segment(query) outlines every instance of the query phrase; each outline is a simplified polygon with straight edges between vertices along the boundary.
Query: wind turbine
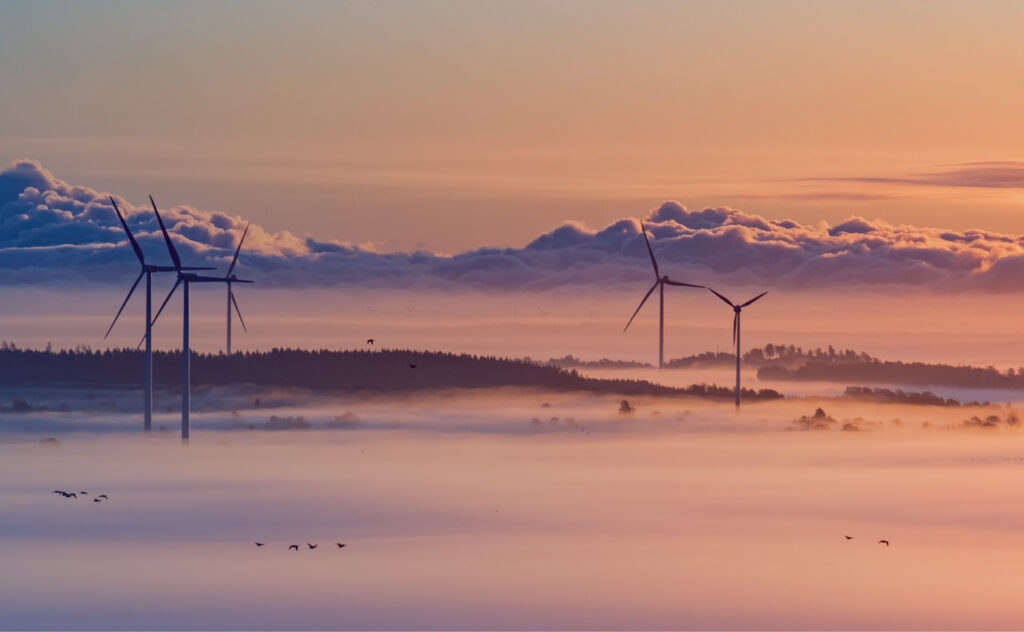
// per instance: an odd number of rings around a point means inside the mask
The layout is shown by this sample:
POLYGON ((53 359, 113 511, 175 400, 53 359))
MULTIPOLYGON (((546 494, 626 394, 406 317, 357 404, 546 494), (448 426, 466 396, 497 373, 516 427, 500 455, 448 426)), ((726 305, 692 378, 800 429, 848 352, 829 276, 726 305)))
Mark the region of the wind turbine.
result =
POLYGON ((736 347, 736 371, 735 404, 737 411, 740 406, 740 395, 741 391, 740 382, 741 342, 740 319, 742 309, 755 302, 768 293, 767 291, 762 293, 742 304, 737 305, 721 294, 711 288, 707 288, 713 293, 732 308, 734 312, 733 329, 733 342, 736 347))
MULTIPOLYGON (((133 283, 103 339, 106 340, 131 297, 144 274, 146 278, 146 328, 144 339, 146 345, 145 354, 144 385, 144 431, 149 433, 152 429, 152 346, 151 333, 152 329, 151 308, 151 281, 153 272, 177 272, 177 268, 170 266, 162 266, 147 264, 142 250, 129 229, 125 220, 112 196, 110 200, 141 266, 140 274, 133 283)), ((213 268, 199 267, 182 268, 188 270, 205 270, 213 268)))
POLYGON ((622 332, 626 331, 642 307, 654 290, 660 288, 659 327, 659 369, 663 368, 664 364, 663 356, 664 336, 664 285, 668 285, 685 287, 704 288, 705 286, 673 281, 666 275, 662 277, 650 243, 647 237, 645 228, 641 222, 642 233, 652 262, 655 277, 655 281, 643 298, 622 332))
POLYGON ((179 285, 183 286, 183 326, 182 349, 182 419, 181 432, 182 440, 187 442, 189 438, 190 422, 190 355, 189 332, 189 295, 190 283, 211 283, 216 282, 231 283, 253 283, 249 281, 235 278, 202 276, 188 272, 181 264, 180 258, 167 231, 153 199, 150 195, 151 202, 175 268, 177 272, 177 280, 165 299, 153 320, 155 322, 179 285))
POLYGON ((229 267, 226 273, 227 297, 227 330, 226 355, 230 357, 231 351, 232 304, 237 312, 243 330, 247 332, 247 328, 232 290, 232 283, 238 279, 232 273, 237 262, 241 247, 251 223, 249 221, 240 239, 233 258, 229 267))

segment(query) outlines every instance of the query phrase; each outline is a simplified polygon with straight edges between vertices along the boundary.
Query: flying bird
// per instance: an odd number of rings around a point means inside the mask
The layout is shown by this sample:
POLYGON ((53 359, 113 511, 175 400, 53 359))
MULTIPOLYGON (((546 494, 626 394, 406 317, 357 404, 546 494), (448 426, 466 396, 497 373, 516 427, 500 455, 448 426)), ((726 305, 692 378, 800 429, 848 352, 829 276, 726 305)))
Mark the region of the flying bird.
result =
POLYGON ((101 498, 107 500, 109 500, 107 494, 101 494, 97 496, 97 498, 101 498))
POLYGON ((289 550, 293 550, 298 551, 299 549, 298 545, 294 544, 288 547, 289 550))
POLYGON ((64 493, 67 493, 61 490, 55 490, 51 493, 63 495, 64 493))
POLYGON ((887 547, 890 546, 890 542, 887 540, 883 539, 878 541, 879 544, 885 544, 887 547))
POLYGON ((73 498, 77 500, 77 494, 73 493, 65 493, 65 497, 68 497, 73 498))
POLYGON ((313 544, 307 543, 307 547, 311 550, 316 549, 318 545, 319 544, 313 544))
POLYGON ((94 504, 95 503, 98 502, 102 502, 102 500, 98 497, 97 497, 93 499, 94 504))
POLYGON ((371 345, 373 345, 376 339, 370 338, 368 340, 367 338, 366 344, 371 345))
POLYGON ((78 494, 81 495, 88 495, 88 492, 83 491, 79 491, 78 494))
POLYGON ((844 535, 844 538, 847 540, 852 540, 853 538, 853 536, 844 535))
POLYGON ((410 370, 411 369, 416 369, 418 365, 414 363, 409 363, 410 370))
POLYGON ((265 543, 259 542, 255 542, 255 543, 257 547, 261 547, 265 545, 265 543))
POLYGON ((340 548, 344 548, 346 545, 343 543, 338 543, 336 542, 337 547, 340 548))

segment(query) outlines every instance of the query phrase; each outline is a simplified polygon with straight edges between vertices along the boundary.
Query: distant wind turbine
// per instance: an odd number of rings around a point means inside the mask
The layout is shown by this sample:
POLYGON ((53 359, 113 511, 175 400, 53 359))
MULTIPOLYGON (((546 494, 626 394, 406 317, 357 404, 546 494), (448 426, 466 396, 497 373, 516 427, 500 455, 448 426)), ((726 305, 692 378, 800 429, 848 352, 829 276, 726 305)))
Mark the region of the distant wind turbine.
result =
MULTIPOLYGON (((145 344, 144 393, 144 431, 149 433, 152 429, 152 341, 151 337, 152 327, 151 281, 153 272, 178 272, 174 266, 162 266, 147 264, 142 250, 129 229, 125 220, 112 196, 110 200, 133 249, 141 265, 140 273, 134 282, 104 337, 106 340, 131 297, 144 274, 146 278, 146 327, 144 337, 145 344)), ((188 270, 207 270, 213 268, 203 267, 182 268, 188 270)))
POLYGON ((227 288, 227 324, 226 355, 230 358, 231 352, 232 305, 238 315, 243 330, 247 332, 247 328, 232 290, 232 283, 238 279, 232 273, 237 262, 241 247, 251 223, 249 221, 240 239, 233 258, 225 276, 227 288))
POLYGON ((210 283, 214 282, 233 283, 252 283, 249 281, 235 278, 202 276, 191 273, 185 272, 179 256, 167 231, 153 199, 150 195, 151 202, 163 235, 164 239, 178 275, 177 280, 165 299, 153 320, 155 322, 178 287, 183 285, 183 325, 182 348, 182 403, 181 410, 182 416, 181 435, 183 441, 188 441, 190 426, 190 356, 189 335, 189 295, 190 283, 210 283))
POLYGON ((737 305, 721 294, 711 288, 707 288, 713 293, 732 308, 734 312, 733 329, 733 342, 736 347, 736 375, 735 398, 735 405, 738 411, 740 404, 740 396, 741 392, 740 379, 741 345, 741 341, 740 318, 742 309, 755 302, 768 293, 767 291, 762 293, 742 304, 737 305))
POLYGON ((626 331, 646 301, 655 289, 660 288, 659 327, 659 369, 663 368, 664 364, 664 285, 668 285, 685 287, 704 288, 705 286, 673 281, 666 275, 662 277, 650 243, 647 237, 645 227, 641 224, 642 232, 652 264, 655 276, 655 281, 643 298, 622 332, 626 331))

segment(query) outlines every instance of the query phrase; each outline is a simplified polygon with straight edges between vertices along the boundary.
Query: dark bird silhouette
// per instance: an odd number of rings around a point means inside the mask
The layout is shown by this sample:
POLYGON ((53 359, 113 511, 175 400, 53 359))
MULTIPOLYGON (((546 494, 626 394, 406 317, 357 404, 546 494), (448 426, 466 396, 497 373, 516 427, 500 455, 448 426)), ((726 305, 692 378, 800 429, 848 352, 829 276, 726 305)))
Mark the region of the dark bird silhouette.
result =
POLYGON ((98 502, 102 502, 102 501, 99 497, 93 499, 94 504, 95 503, 98 502))
POLYGON ((343 543, 338 543, 336 542, 337 547, 340 548, 344 548, 346 545, 343 543))
POLYGON ((418 365, 414 363, 409 363, 410 370, 411 369, 416 369, 418 365))
POLYGON ((264 546, 265 543, 259 542, 255 542, 255 543, 257 547, 261 547, 264 546))
POLYGON ((288 547, 289 550, 293 550, 298 551, 299 549, 298 545, 293 544, 288 547))
POLYGON ((67 492, 65 492, 61 490, 55 490, 51 493, 62 495, 63 495, 67 492))
POLYGON ((313 544, 307 543, 307 547, 311 550, 316 549, 318 545, 319 544, 313 544))
POLYGON ((67 493, 66 492, 65 497, 68 497, 73 498, 77 500, 77 494, 73 493, 67 493))
POLYGON ((847 540, 852 540, 853 538, 853 536, 844 535, 844 538, 847 540))
POLYGON ((885 544, 887 547, 890 546, 890 542, 887 540, 883 539, 878 541, 879 544, 885 544))
POLYGON ((375 341, 375 339, 371 338, 369 339, 367 339, 366 344, 373 345, 375 341))
POLYGON ((97 498, 101 498, 107 500, 109 500, 108 496, 105 494, 101 494, 97 496, 97 498))
POLYGON ((88 495, 88 492, 83 491, 79 491, 78 494, 81 495, 88 495))

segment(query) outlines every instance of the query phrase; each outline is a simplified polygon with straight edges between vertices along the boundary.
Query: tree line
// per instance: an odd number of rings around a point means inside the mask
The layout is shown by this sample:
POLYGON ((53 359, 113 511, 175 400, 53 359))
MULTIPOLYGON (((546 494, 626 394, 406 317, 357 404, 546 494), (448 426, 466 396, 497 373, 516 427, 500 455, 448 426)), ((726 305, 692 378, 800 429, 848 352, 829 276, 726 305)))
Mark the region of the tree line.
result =
MULTIPOLYGON (((193 385, 219 385, 242 383, 268 386, 297 387, 326 391, 367 391, 390 392, 456 388, 480 388, 514 386, 564 391, 585 391, 626 395, 687 395, 726 399, 733 397, 731 388, 704 384, 680 388, 665 386, 641 380, 591 378, 580 375, 576 370, 538 364, 524 360, 491 356, 407 350, 313 350, 275 348, 267 351, 243 351, 227 356, 223 354, 192 353, 190 366, 193 385)), ((21 349, 8 341, 0 344, 0 383, 7 385, 76 385, 106 387, 130 387, 140 384, 143 376, 143 352, 128 348, 95 350, 82 346, 72 349, 21 349)), ((153 351, 154 385, 166 388, 181 387, 181 351, 153 351)), ((777 399, 783 396, 772 389, 744 389, 744 396, 753 399, 777 399)))

